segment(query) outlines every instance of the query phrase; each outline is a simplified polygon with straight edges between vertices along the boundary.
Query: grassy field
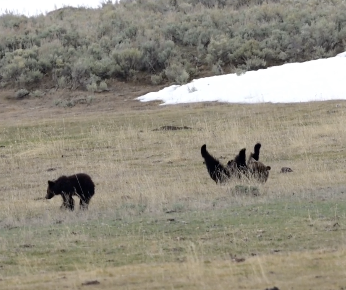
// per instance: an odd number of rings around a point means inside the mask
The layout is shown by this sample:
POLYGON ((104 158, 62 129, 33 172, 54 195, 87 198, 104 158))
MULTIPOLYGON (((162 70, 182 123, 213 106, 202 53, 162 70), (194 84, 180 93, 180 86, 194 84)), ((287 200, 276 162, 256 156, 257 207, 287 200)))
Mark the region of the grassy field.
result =
POLYGON ((142 110, 129 108, 123 111, 84 110, 83 106, 68 109, 58 108, 52 114, 17 116, 0 122, 0 289, 263 289, 277 287, 281 289, 346 289, 346 218, 345 185, 346 135, 346 102, 335 101, 285 105, 279 104, 240 105, 210 103, 173 106, 144 106, 142 110), (268 182, 264 184, 233 181, 221 186, 215 184, 208 175, 200 153, 200 145, 207 144, 208 151, 225 164, 245 146, 249 155, 257 141, 262 143, 260 161, 272 167, 268 182), (96 185, 96 192, 87 211, 60 211, 61 197, 44 200, 48 180, 78 172, 85 172, 91 175, 96 185), (187 126, 185 130, 161 130, 162 126, 187 126), (294 172, 286 174, 279 173, 282 166, 291 167, 294 172))

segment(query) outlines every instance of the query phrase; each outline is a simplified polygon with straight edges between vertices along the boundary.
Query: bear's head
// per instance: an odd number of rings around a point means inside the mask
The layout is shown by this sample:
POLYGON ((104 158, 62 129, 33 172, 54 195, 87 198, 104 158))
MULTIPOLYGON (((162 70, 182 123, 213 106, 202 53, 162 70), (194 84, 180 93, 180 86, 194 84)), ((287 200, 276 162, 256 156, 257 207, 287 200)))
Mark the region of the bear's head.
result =
POLYGON ((56 183, 55 181, 50 181, 49 179, 48 184, 47 193, 45 198, 48 199, 54 198, 53 197, 57 194, 54 192, 54 188, 56 183))

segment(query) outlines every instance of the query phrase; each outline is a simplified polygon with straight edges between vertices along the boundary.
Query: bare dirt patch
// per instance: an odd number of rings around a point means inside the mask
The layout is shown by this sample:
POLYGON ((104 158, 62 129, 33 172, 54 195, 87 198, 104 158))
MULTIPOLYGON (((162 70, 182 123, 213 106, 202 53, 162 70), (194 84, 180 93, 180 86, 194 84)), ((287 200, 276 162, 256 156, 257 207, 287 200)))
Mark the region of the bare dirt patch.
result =
POLYGON ((121 112, 135 110, 149 110, 161 103, 157 101, 144 103, 134 99, 151 91, 156 91, 162 88, 162 86, 154 86, 120 82, 114 82, 109 90, 105 92, 93 93, 86 91, 80 91, 60 90, 52 89, 43 91, 43 96, 37 97, 32 96, 21 99, 15 99, 14 97, 16 90, 4 90, 0 91, 0 114, 3 121, 19 120, 43 118, 49 118, 63 114, 64 116, 73 115, 77 115, 100 112, 121 112))

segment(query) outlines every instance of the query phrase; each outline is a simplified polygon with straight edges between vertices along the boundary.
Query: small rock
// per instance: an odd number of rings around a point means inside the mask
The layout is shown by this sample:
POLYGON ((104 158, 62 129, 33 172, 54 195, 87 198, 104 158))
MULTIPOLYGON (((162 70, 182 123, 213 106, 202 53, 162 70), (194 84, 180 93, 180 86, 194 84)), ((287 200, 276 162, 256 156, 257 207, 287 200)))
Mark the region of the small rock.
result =
POLYGON ((282 167, 280 172, 282 173, 286 173, 293 172, 293 170, 291 168, 287 167, 282 167))

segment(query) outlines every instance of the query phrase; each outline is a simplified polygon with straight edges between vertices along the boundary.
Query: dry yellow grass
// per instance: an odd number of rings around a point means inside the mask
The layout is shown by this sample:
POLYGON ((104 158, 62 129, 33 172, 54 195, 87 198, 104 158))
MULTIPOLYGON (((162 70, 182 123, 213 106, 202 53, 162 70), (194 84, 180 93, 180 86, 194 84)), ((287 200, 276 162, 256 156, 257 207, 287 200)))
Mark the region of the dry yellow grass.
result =
POLYGON ((148 265, 143 264, 102 269, 84 270, 76 270, 68 272, 44 273, 20 278, 8 278, 0 282, 2 289, 81 289, 83 285, 88 285, 87 289, 208 289, 271 289, 276 286, 283 285, 278 289, 342 289, 346 283, 346 276, 345 249, 337 251, 327 251, 323 250, 305 253, 292 253, 284 255, 253 257, 243 262, 219 260, 208 262, 202 262, 193 254, 190 261, 183 263, 157 263, 148 265))
MULTIPOLYGON (((324 241, 320 249, 318 237, 301 251, 295 246, 285 248, 282 254, 268 254, 267 250, 253 258, 247 249, 245 263, 236 263, 209 249, 209 245, 184 240, 182 247, 186 256, 182 262, 172 262, 173 253, 164 254, 164 245, 171 245, 174 250, 180 237, 157 233, 148 240, 133 240, 139 228, 145 232, 148 221, 166 219, 163 215, 166 211, 182 212, 187 219, 190 211, 202 215, 204 211, 214 217, 220 209, 230 207, 230 212, 249 206, 255 207, 283 202, 301 204, 324 200, 335 201, 335 220, 321 220, 318 206, 313 213, 306 209, 306 221, 316 228, 332 227, 335 222, 343 230, 346 216, 342 192, 346 187, 344 183, 345 177, 346 103, 339 101, 284 105, 276 104, 242 105, 216 104, 195 104, 116 112, 73 114, 63 110, 50 118, 23 118, 14 122, 9 120, 0 124, 0 194, 0 232, 4 234, 0 239, 0 261, 11 261, 11 248, 15 242, 17 262, 0 268, 0 289, 59 289, 65 286, 78 290, 85 281, 98 280, 101 284, 88 287, 107 289, 121 288, 128 289, 229 289, 229 285, 234 285, 234 289, 264 289, 278 283, 285 289, 305 289, 316 287, 320 289, 341 289, 346 286, 345 276, 345 239, 342 234, 333 242, 324 241), (128 236, 111 239, 115 249, 128 244, 126 251, 135 252, 140 248, 154 262, 143 263, 139 260, 122 260, 121 266, 114 267, 94 262, 99 254, 106 259, 118 259, 117 254, 98 253, 91 250, 105 245, 112 250, 113 245, 107 243, 107 237, 98 233, 86 253, 86 263, 66 260, 69 271, 50 273, 44 270, 51 256, 64 251, 77 239, 71 232, 76 232, 79 243, 88 243, 90 237, 85 228, 89 222, 105 228, 104 221, 120 219, 136 223, 143 213, 143 225, 129 230, 128 236), (206 143, 210 152, 225 164, 245 146, 249 155, 257 141, 262 143, 260 160, 273 168, 265 185, 251 184, 259 189, 260 196, 255 197, 233 193, 239 182, 231 182, 224 186, 217 186, 209 177, 200 154, 200 146, 206 143), (85 172, 91 175, 96 184, 96 192, 87 213, 59 211, 61 199, 56 197, 48 201, 44 199, 48 179, 54 179, 63 174, 69 174, 85 172), (40 258, 27 253, 25 249, 35 240, 35 249, 45 249, 46 237, 37 238, 37 228, 55 229, 60 224, 61 233, 54 247, 40 258), (166 125, 187 126, 192 129, 171 131, 154 130, 166 125), (282 166, 290 167, 295 171, 286 175, 279 173, 282 166), (16 235, 25 240, 19 241, 11 235, 13 229, 17 230, 16 235), (14 269, 22 269, 17 273, 13 273, 14 269)), ((267 227, 259 219, 256 231, 267 227)), ((218 242, 208 235, 208 243, 218 242)), ((117 231, 117 227, 110 227, 110 234, 117 231)), ((301 216, 297 217, 297 223, 302 222, 301 216)), ((285 232, 284 228, 275 231, 285 232)))

